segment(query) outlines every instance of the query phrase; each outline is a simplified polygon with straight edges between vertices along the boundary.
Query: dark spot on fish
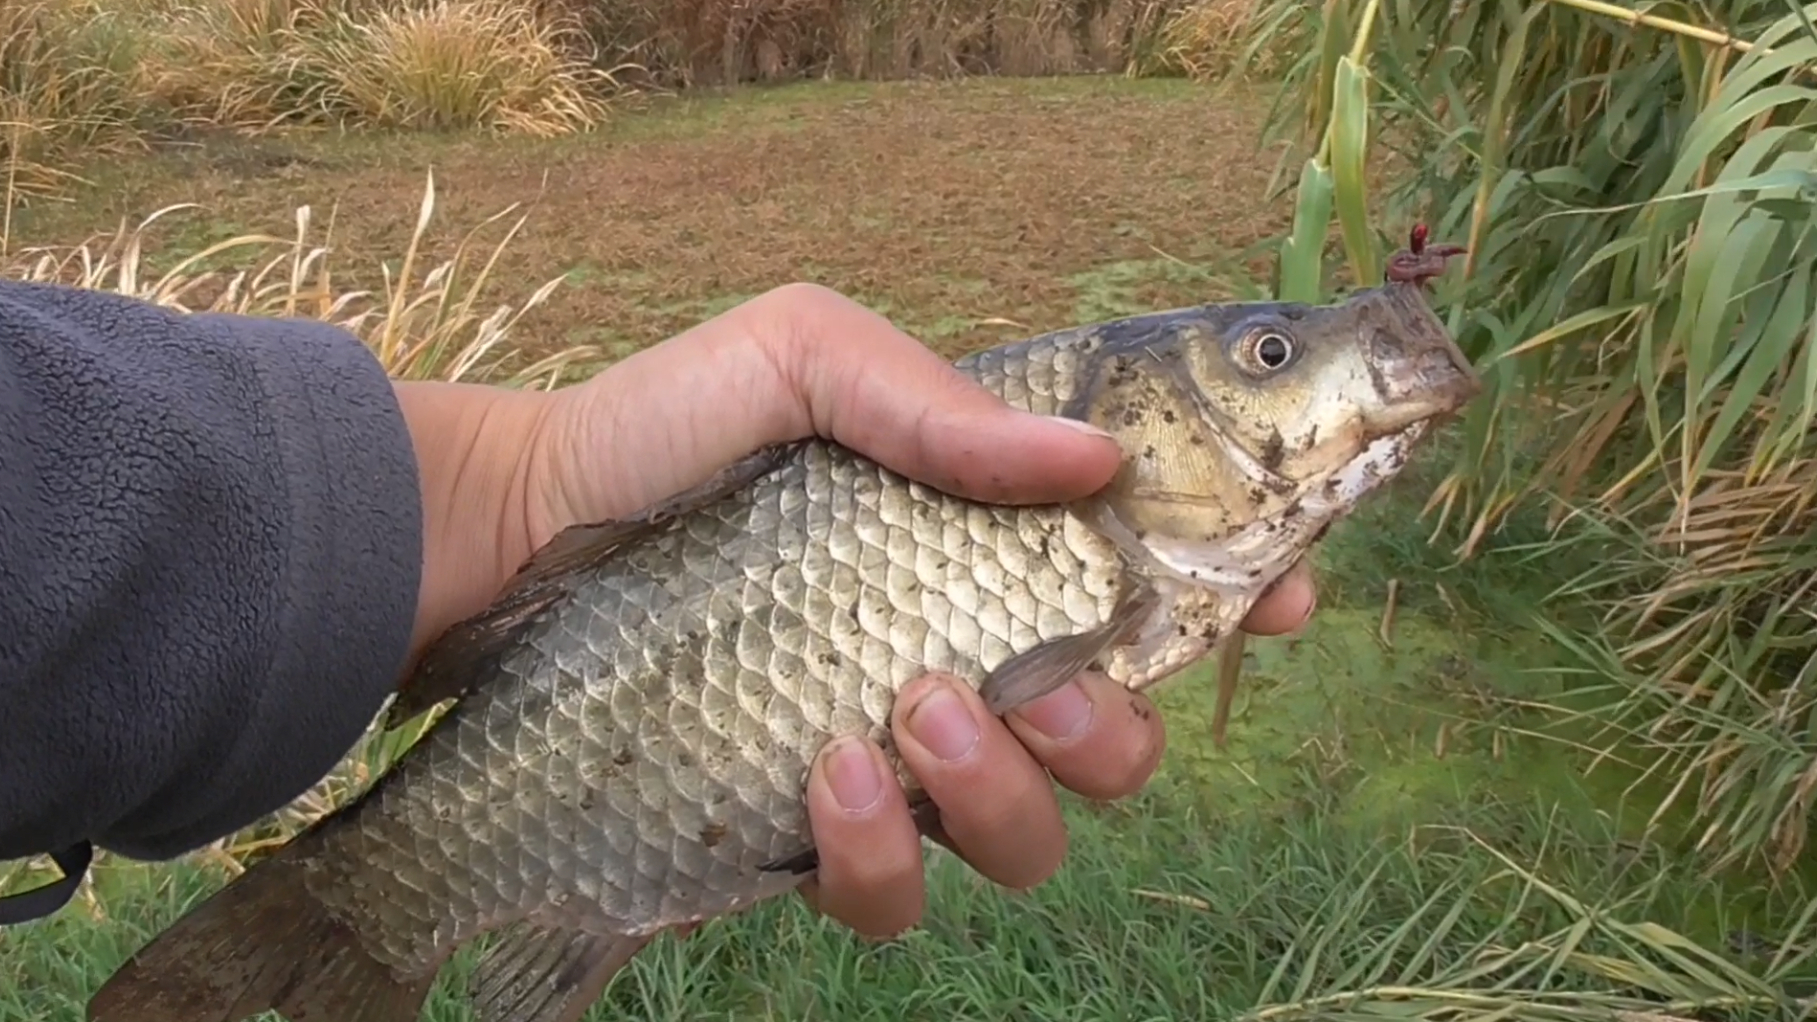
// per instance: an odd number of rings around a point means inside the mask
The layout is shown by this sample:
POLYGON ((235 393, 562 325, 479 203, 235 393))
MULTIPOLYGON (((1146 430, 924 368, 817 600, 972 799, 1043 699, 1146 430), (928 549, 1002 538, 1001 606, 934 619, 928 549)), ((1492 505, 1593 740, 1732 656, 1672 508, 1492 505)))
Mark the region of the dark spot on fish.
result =
POLYGON ((1132 697, 1130 701, 1130 708, 1133 715, 1142 720, 1146 721, 1152 718, 1152 710, 1140 700, 1132 697))
POLYGON ((1152 444, 1145 446, 1143 453, 1144 457, 1152 460, 1156 455, 1156 448, 1152 444))
POLYGON ((1120 386, 1130 381, 1136 377, 1133 360, 1128 355, 1120 354, 1113 358, 1110 371, 1107 375, 1107 383, 1111 386, 1120 386))
POLYGON ((1171 425, 1177 421, 1177 417, 1176 413, 1170 410, 1164 410, 1162 414, 1164 422, 1171 425))
POLYGON ((1329 478, 1324 484, 1323 488, 1327 497, 1336 497, 1340 489, 1340 483, 1338 479, 1334 478, 1329 478))
POLYGON ((1264 444, 1260 459, 1264 467, 1271 472, 1278 471, 1283 462, 1285 453, 1284 444, 1284 439, 1278 429, 1271 428, 1269 435, 1264 444))
POLYGON ((1373 359, 1364 359, 1366 369, 1369 374, 1373 386, 1377 394, 1385 400, 1389 399, 1392 390, 1391 384, 1377 360, 1373 359))
POLYGON ((1290 519, 1298 517, 1303 511, 1302 503, 1296 499, 1285 508, 1281 516, 1284 519, 1290 519))
POLYGON ((1318 428, 1316 423, 1312 423, 1309 428, 1306 441, 1303 449, 1309 451, 1316 447, 1318 436, 1318 428))
POLYGON ((1183 638, 1188 635, 1188 628, 1184 623, 1176 624, 1177 635, 1183 638))
POLYGON ((1196 446, 1203 446, 1206 442, 1203 436, 1195 433, 1189 437, 1190 443, 1196 446))
POLYGON ((1214 642, 1221 636, 1221 630, 1216 623, 1209 623, 1205 627, 1200 636, 1208 643, 1214 642))
POLYGON ((712 822, 700 830, 698 835, 701 842, 705 847, 710 848, 717 846, 728 833, 728 827, 722 822, 712 822))
POLYGON ((1102 673, 1105 669, 1103 662, 1099 659, 1095 658, 1088 662, 1085 669, 1090 672, 1102 673))
POLYGON ((1252 504, 1259 506, 1266 501, 1266 491, 1258 484, 1250 486, 1249 493, 1249 497, 1252 504))
POLYGON ((841 655, 836 651, 826 651, 819 654, 817 658, 818 662, 824 666, 837 666, 841 661, 841 655))
POLYGON ((633 762, 634 757, 631 751, 627 748, 619 751, 613 758, 613 762, 619 766, 628 766, 633 762))
POLYGON ((582 812, 590 812, 594 806, 594 793, 590 790, 582 793, 578 806, 582 812))
POLYGON ((1142 421, 1142 415, 1137 409, 1130 407, 1123 412, 1122 419, 1123 425, 1132 427, 1139 425, 1142 421))
POLYGON ((676 762, 680 767, 687 768, 691 768, 694 764, 694 757, 687 750, 683 749, 676 752, 676 762))

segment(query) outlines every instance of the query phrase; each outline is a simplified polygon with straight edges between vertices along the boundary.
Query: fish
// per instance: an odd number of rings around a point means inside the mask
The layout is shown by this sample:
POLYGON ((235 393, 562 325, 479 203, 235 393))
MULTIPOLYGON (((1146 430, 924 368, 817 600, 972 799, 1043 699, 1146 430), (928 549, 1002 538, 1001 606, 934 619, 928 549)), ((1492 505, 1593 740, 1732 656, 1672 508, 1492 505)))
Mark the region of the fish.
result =
POLYGON ((422 656, 387 710, 387 727, 444 707, 420 739, 362 794, 238 876, 144 945, 89 1000, 88 1022, 237 1022, 272 1010, 291 1022, 413 1022, 443 967, 460 947, 484 943, 466 994, 481 1022, 576 1022, 648 942, 795 890, 817 867, 804 795, 813 758, 835 736, 864 735, 885 749, 927 838, 940 834, 939 813, 896 754, 888 722, 898 689, 928 671, 947 671, 975 687, 992 713, 1005 714, 1092 669, 1141 692, 1201 662, 1235 633, 1254 602, 1362 499, 1401 471, 1419 442, 1481 392, 1480 378, 1429 305, 1423 288, 1461 248, 1429 245, 1420 227, 1379 284, 1325 304, 1266 301, 1212 303, 1063 329, 966 355, 954 365, 1015 408, 1087 422, 1113 436, 1125 454, 1115 477, 1087 500, 1010 507, 970 501, 900 476, 830 440, 814 438, 762 448, 697 486, 624 519, 571 526, 531 556, 487 609, 443 633, 422 656))

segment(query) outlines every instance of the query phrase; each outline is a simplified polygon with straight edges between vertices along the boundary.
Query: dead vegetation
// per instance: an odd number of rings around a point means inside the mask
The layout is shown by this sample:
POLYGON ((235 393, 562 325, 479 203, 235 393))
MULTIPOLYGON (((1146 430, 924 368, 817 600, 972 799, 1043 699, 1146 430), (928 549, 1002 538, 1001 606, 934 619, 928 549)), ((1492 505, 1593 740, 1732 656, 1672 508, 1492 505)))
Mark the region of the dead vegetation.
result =
POLYGON ((8 0, 0 5, 0 171, 20 197, 63 192, 79 164, 208 127, 252 133, 293 126, 365 126, 412 130, 475 130, 543 137, 588 130, 606 119, 613 100, 629 93, 805 78, 894 79, 985 75, 1036 76, 1093 73, 1212 76, 1230 65, 1257 0, 632 0, 607 4, 594 0, 8 0))

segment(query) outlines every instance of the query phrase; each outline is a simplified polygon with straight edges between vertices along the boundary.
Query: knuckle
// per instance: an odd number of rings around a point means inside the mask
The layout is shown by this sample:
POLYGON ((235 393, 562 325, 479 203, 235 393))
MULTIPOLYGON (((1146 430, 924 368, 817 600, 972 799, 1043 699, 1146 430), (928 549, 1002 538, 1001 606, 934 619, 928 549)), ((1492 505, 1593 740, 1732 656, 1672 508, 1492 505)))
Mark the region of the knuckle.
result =
POLYGON ((1019 844, 1015 856, 1001 858, 989 871, 979 870, 987 879, 1011 890, 1026 891, 1037 887, 1051 879, 1063 864, 1069 841, 1062 822, 1055 820, 1052 838, 1032 845, 1019 844))
POLYGON ((824 897, 832 894, 839 902, 866 901, 888 897, 917 882, 922 868, 919 841, 903 810, 896 810, 904 816, 898 827, 883 819, 864 821, 845 821, 833 832, 817 838, 821 857, 818 879, 824 897))
POLYGON ((878 850, 874 854, 842 857, 837 875, 837 885, 844 900, 869 900, 897 890, 913 880, 920 870, 918 857, 905 856, 900 848, 887 851, 878 850))
POLYGON ((840 305, 850 305, 852 301, 831 288, 811 282, 797 281, 775 287, 757 297, 755 301, 767 308, 778 310, 788 315, 810 314, 840 305))

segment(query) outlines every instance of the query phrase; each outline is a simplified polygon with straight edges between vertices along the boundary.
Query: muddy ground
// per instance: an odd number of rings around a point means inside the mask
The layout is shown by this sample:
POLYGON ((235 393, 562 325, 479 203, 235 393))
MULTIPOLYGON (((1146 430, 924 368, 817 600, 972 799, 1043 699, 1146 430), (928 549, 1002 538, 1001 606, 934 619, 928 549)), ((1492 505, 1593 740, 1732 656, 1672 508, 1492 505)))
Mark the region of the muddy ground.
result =
MULTIPOLYGON (((499 261, 489 299, 514 304, 551 277, 567 283, 517 329, 517 342, 533 352, 583 342, 617 353, 670 335, 745 298, 794 279, 822 282, 880 309, 947 354, 1083 320, 1231 296, 1270 266, 1269 254, 1252 249, 1289 225, 1288 199, 1265 200, 1280 149, 1261 145, 1266 92, 1224 92, 1188 83, 1101 78, 852 85, 825 83, 644 101, 595 135, 546 141, 461 138, 273 137, 255 141, 203 136, 140 160, 84 169, 92 184, 58 204, 40 204, 15 215, 11 247, 72 243, 175 202, 197 203, 152 230, 159 262, 253 230, 294 235, 295 206, 312 206, 318 240, 332 215, 337 284, 383 288, 382 263, 397 267, 418 213, 427 170, 434 169, 438 194, 431 256, 445 257, 463 234, 515 203, 530 218, 499 261)), ((487 227, 477 243, 487 249, 503 238, 511 219, 487 227)))

